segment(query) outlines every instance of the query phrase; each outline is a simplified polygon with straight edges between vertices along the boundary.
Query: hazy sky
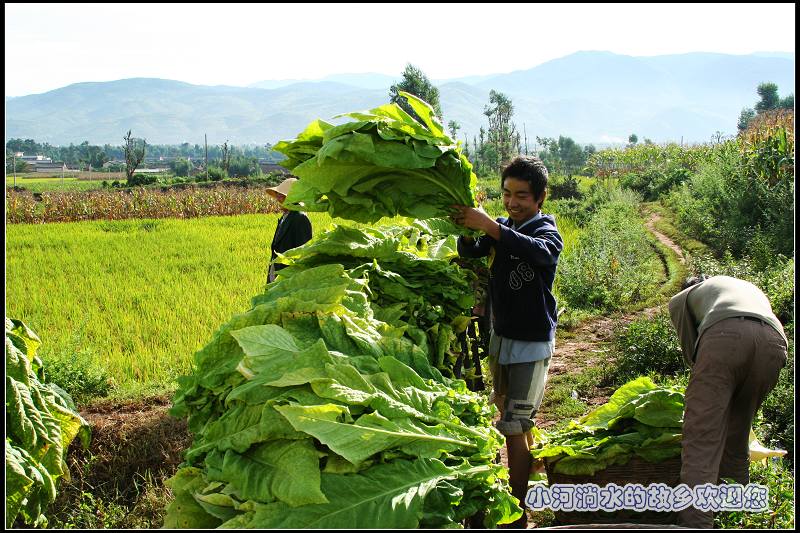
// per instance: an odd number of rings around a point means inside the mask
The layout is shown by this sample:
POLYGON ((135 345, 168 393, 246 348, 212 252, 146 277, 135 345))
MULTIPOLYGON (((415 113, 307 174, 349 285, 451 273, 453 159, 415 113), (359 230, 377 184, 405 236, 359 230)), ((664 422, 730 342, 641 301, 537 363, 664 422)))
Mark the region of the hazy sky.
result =
POLYGON ((580 50, 599 50, 638 56, 701 52, 744 54, 762 51, 794 52, 795 46, 795 4, 772 4, 272 4, 5 4, 5 59, 6 97, 44 92, 78 82, 143 77, 171 79, 195 84, 244 86, 266 79, 313 79, 332 74, 375 72, 398 76, 409 61, 433 79, 500 73, 526 69, 580 50))

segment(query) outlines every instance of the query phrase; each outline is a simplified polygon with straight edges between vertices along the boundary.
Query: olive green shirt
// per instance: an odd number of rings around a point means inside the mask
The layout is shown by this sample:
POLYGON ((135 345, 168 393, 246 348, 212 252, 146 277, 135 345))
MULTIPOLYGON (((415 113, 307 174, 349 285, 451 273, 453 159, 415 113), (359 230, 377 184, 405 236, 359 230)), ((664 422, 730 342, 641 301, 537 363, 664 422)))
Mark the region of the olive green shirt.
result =
POLYGON ((695 353, 701 336, 711 326, 724 319, 742 316, 759 318, 772 326, 787 340, 781 323, 773 313, 768 299, 758 287, 746 281, 727 276, 713 276, 676 294, 669 302, 670 317, 679 337, 684 357, 689 366, 693 365, 695 353))

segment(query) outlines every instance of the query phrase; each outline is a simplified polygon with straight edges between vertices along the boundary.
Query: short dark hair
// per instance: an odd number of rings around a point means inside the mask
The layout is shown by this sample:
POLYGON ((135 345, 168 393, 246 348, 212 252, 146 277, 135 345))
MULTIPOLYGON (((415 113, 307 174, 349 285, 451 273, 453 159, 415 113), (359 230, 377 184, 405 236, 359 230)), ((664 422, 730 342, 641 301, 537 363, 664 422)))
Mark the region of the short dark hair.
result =
POLYGON ((698 274, 700 275, 687 277, 682 285, 681 290, 684 290, 690 287, 698 284, 704 281, 710 277, 704 274, 698 274))
POLYGON ((525 155, 520 155, 516 157, 503 168, 501 175, 501 190, 503 186, 506 178, 510 177, 528 182, 535 198, 539 198, 546 189, 548 178, 548 171, 541 159, 535 156, 525 155))

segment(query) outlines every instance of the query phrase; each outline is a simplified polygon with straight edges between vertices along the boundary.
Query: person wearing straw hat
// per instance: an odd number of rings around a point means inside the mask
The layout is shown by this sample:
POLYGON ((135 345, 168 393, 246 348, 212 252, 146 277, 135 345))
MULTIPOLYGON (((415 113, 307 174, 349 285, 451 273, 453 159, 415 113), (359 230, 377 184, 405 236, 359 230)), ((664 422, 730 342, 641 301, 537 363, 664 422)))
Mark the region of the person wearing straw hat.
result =
POLYGON ((267 193, 279 202, 282 213, 277 225, 271 246, 271 255, 268 272, 267 284, 275 280, 277 271, 286 266, 275 262, 278 254, 297 247, 309 241, 312 236, 312 228, 310 220, 305 213, 298 211, 291 211, 285 208, 283 204, 294 182, 299 181, 294 177, 289 177, 276 186, 267 188, 267 193))

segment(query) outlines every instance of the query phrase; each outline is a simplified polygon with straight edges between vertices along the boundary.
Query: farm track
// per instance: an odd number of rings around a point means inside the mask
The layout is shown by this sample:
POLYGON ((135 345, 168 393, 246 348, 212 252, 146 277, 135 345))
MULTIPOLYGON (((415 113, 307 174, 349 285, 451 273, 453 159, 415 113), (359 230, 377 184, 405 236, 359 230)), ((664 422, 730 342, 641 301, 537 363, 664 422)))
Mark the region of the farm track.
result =
MULTIPOLYGON (((192 440, 185 421, 172 418, 168 413, 172 399, 168 394, 118 402, 97 401, 80 412, 92 428, 92 441, 88 454, 75 443, 70 447, 68 462, 74 481, 95 488, 105 488, 135 498, 134 479, 149 476, 158 484, 173 474, 183 459, 183 453, 192 440), (89 474, 83 474, 81 467, 91 460, 92 467, 89 474)), ((548 380, 563 374, 576 375, 591 367, 608 364, 609 345, 615 328, 642 316, 653 316, 662 306, 658 306, 634 312, 605 316, 590 320, 580 325, 565 338, 557 341, 556 351, 549 368, 548 380)), ((588 396, 579 399, 592 407, 606 402, 613 391, 613 387, 595 387, 588 396)), ((655 229, 657 215, 651 214, 646 226, 660 241, 674 250, 683 258, 679 247, 666 236, 655 229)), ((538 428, 547 428, 558 421, 543 408, 537 414, 536 419, 538 428)), ((503 464, 507 465, 506 451, 504 446, 500 453, 503 464)))

